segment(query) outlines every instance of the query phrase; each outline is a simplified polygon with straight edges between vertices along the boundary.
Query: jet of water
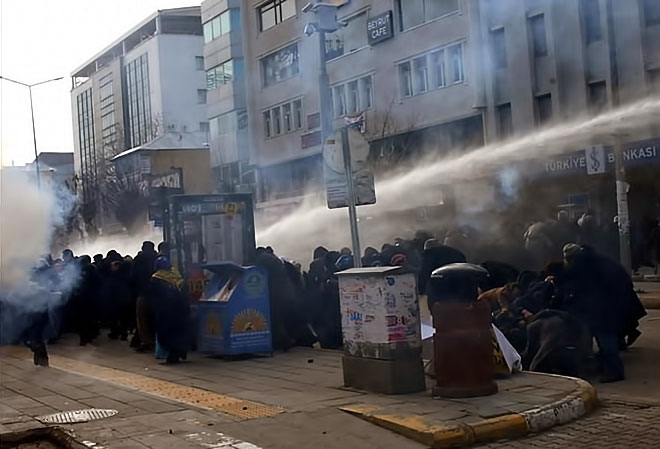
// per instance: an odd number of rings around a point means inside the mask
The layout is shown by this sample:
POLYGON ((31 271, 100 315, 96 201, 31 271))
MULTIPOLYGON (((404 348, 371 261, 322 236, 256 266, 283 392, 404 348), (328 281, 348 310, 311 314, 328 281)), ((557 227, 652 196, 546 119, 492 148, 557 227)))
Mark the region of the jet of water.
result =
MULTIPOLYGON (((494 177, 497 170, 503 166, 510 166, 512 162, 537 160, 572 152, 594 143, 610 143, 616 135, 627 137, 657 121, 660 113, 660 98, 652 98, 633 103, 593 117, 583 117, 542 129, 534 133, 504 142, 491 144, 469 152, 453 151, 447 156, 432 161, 426 160, 414 169, 378 182, 376 186, 378 198, 377 205, 359 207, 360 229, 363 245, 378 245, 394 235, 401 235, 410 230, 404 221, 388 219, 392 212, 437 204, 442 199, 434 186, 465 181, 490 174, 494 177)), ((257 239, 260 244, 273 246, 279 254, 305 262, 310 258, 314 247, 324 245, 335 250, 350 241, 347 213, 344 209, 332 210, 314 200, 307 200, 297 210, 267 228, 258 230, 257 239)))

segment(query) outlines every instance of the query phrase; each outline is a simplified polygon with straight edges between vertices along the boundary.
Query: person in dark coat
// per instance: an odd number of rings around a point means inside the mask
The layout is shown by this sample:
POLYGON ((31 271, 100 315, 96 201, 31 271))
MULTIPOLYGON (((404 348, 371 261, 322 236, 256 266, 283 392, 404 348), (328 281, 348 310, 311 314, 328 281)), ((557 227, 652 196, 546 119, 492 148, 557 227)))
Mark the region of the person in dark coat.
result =
POLYGON ((151 312, 148 308, 145 298, 145 294, 155 269, 155 261, 159 254, 155 251, 153 242, 145 241, 142 246, 141 250, 135 258, 133 262, 131 274, 131 284, 136 306, 135 310, 137 331, 131 343, 138 351, 149 351, 153 350, 154 344, 154 333, 152 323, 150 322, 151 312))
POLYGON ((322 320, 322 307, 323 293, 328 276, 328 270, 326 266, 325 260, 328 250, 323 247, 318 247, 314 250, 313 259, 305 278, 305 284, 307 304, 307 311, 310 322, 315 332, 322 320))
POLYGON ((367 247, 364 252, 364 256, 362 258, 362 267, 373 267, 382 266, 382 261, 381 256, 378 250, 372 247, 367 247))
MULTIPOLYGON (((432 296, 429 291, 429 281, 434 270, 453 263, 466 263, 466 256, 460 251, 452 247, 444 245, 434 238, 426 241, 424 247, 421 266, 418 276, 418 290, 420 295, 425 295, 432 296)), ((429 310, 432 310, 432 305, 429 300, 429 310)))
POLYGON ((267 270, 269 279, 271 324, 273 339, 273 345, 276 349, 287 350, 295 345, 295 341, 287 328, 287 314, 295 302, 294 294, 294 287, 288 276, 286 268, 282 260, 272 253, 266 248, 257 248, 255 265, 263 267, 267 270))
POLYGON ((624 366, 619 354, 619 340, 626 328, 626 321, 629 310, 629 289, 632 282, 626 272, 613 261, 597 253, 587 245, 568 244, 564 248, 564 255, 566 263, 570 294, 572 298, 567 304, 568 311, 586 323, 598 345, 600 358, 603 368, 603 375, 601 382, 606 383, 624 380, 624 366))
POLYGON ((183 279, 176 269, 173 269, 171 264, 165 256, 159 256, 155 262, 155 271, 145 292, 146 297, 153 314, 153 320, 157 339, 159 344, 167 353, 167 363, 176 363, 187 358, 190 340, 189 322, 190 306, 188 301, 182 292, 183 279))
POLYGON ((80 346, 84 346, 92 341, 99 333, 99 329, 98 304, 96 300, 96 296, 100 287, 100 280, 96 268, 93 264, 89 256, 85 255, 79 258, 80 274, 80 281, 73 297, 73 304, 75 328, 79 336, 79 342, 80 346))

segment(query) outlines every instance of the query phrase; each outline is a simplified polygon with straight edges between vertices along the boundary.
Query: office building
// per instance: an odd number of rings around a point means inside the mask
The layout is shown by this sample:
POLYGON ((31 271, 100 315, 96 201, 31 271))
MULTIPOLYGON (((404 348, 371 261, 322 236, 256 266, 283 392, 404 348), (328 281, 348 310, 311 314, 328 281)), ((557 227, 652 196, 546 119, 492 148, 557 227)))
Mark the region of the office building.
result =
MULTIPOLYGON (((112 170, 109 159, 129 149, 139 147, 166 133, 196 134, 195 140, 206 144, 209 125, 206 114, 207 91, 203 52, 204 42, 200 7, 189 7, 157 11, 127 32, 78 68, 72 74, 72 99, 75 165, 82 182, 82 194, 86 201, 96 202, 102 214, 99 220, 108 230, 113 219, 101 200, 103 187, 112 170)), ((148 166, 148 152, 139 163, 148 166)))

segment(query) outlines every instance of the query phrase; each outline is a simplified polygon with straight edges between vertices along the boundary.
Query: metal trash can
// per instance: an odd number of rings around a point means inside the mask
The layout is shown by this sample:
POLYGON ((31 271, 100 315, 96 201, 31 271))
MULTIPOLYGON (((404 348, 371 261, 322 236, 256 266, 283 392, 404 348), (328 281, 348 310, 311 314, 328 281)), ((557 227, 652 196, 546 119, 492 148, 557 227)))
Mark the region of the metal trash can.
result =
POLYGON ((434 365, 437 384, 431 389, 434 397, 458 398, 484 396, 494 394, 499 390, 495 381, 495 367, 492 352, 491 321, 490 308, 486 302, 477 301, 478 293, 478 283, 488 277, 488 271, 479 266, 465 263, 456 263, 439 268, 432 273, 430 284, 429 297, 435 330, 434 341, 434 365))
POLYGON ((422 391, 426 389, 421 353, 421 338, 419 308, 415 276, 401 267, 376 267, 370 268, 349 269, 338 273, 344 348, 344 355, 342 361, 345 386, 386 394, 402 394, 422 391))

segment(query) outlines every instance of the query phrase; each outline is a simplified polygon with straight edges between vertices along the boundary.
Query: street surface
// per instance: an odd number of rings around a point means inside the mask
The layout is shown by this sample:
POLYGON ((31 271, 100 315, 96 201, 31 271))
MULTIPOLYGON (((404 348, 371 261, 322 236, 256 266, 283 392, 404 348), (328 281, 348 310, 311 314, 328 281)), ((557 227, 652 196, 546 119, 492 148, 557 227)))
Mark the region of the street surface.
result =
MULTIPOLYGON (((3 348, 0 363, 0 431, 16 431, 34 426, 25 417, 93 407, 119 410, 117 417, 64 426, 94 444, 89 446, 98 449, 144 448, 161 449, 170 448, 274 449, 294 447, 337 448, 376 448, 419 449, 424 445, 337 410, 342 405, 367 402, 381 406, 404 407, 430 416, 465 413, 456 403, 455 410, 442 406, 441 401, 427 401, 426 396, 412 397, 367 395, 341 388, 341 373, 337 352, 299 349, 270 358, 224 361, 193 356, 190 362, 172 366, 160 364, 149 355, 137 355, 123 343, 102 339, 97 346, 78 347, 74 337, 52 347, 53 368, 47 369, 32 366, 29 352, 24 348, 3 348), (413 404, 423 399, 424 405, 413 404)), ((604 405, 590 416, 524 439, 491 443, 475 448, 660 448, 660 315, 660 311, 651 311, 642 322, 642 337, 624 355, 627 371, 627 381, 608 385, 594 384, 604 405)), ((473 413, 485 417, 498 412, 492 407, 525 407, 524 403, 504 402, 507 391, 495 396, 474 401, 473 413)), ((545 386, 541 383, 535 387, 517 387, 525 401, 538 402, 545 386)))
POLYGON ((601 408, 591 415, 576 422, 555 428, 541 434, 522 439, 477 446, 478 449, 559 448, 602 449, 607 448, 660 449, 660 310, 650 310, 648 316, 642 320, 642 335, 632 348, 624 353, 627 381, 602 385, 594 383, 602 403, 601 408))

